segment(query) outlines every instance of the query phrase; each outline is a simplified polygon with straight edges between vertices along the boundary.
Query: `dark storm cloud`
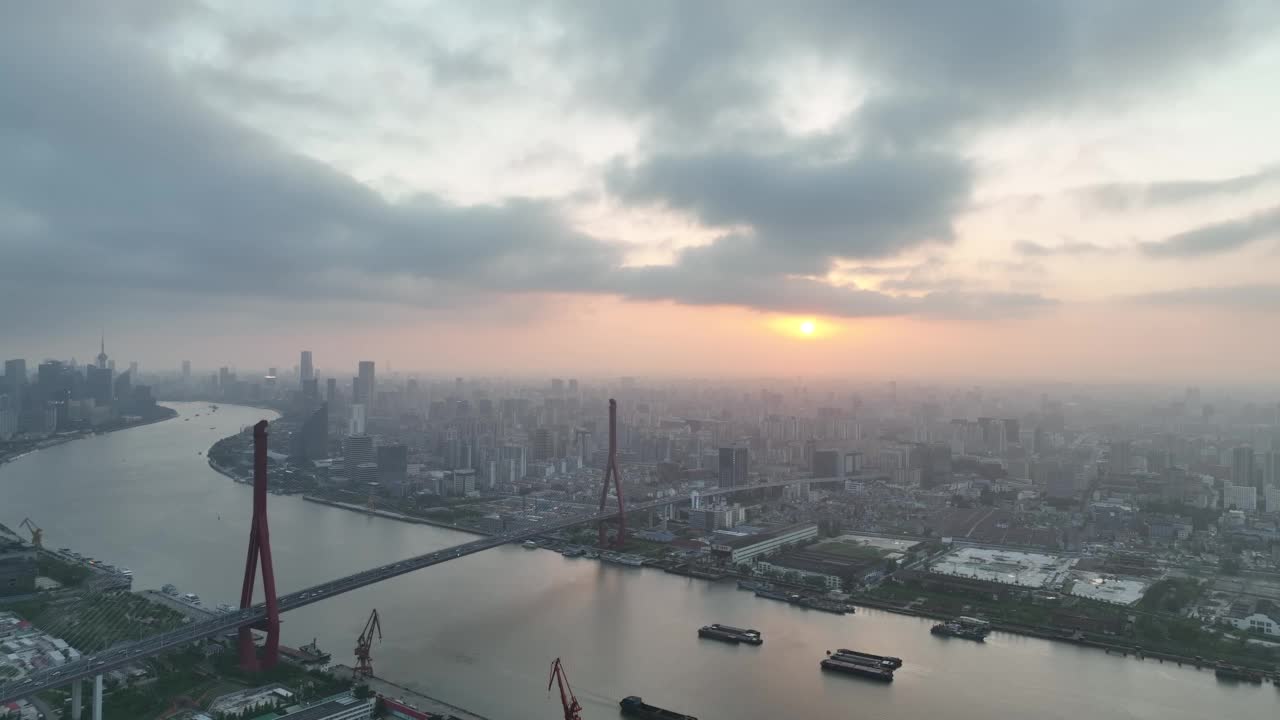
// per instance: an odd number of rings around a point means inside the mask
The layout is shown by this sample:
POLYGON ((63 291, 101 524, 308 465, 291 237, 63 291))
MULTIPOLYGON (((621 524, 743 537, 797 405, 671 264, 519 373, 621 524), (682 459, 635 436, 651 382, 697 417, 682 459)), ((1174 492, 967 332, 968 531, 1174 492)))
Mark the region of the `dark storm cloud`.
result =
POLYGON ((1159 258, 1181 258, 1217 254, 1234 250, 1264 239, 1280 236, 1280 205, 1245 217, 1206 225, 1174 235, 1162 241, 1146 243, 1142 246, 1143 252, 1149 256, 1159 258))

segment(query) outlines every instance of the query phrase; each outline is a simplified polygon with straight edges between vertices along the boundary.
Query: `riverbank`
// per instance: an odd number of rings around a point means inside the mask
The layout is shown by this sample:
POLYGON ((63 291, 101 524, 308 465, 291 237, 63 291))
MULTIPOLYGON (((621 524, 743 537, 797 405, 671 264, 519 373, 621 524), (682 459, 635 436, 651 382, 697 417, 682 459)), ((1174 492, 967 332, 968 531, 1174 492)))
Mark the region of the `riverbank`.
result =
POLYGON ((352 668, 346 665, 340 664, 329 667, 329 673, 339 679, 367 684, 371 690, 386 700, 407 706, 411 710, 423 711, 454 718, 458 720, 489 720, 485 717, 379 677, 375 676, 357 678, 352 668))
POLYGON ((14 455, 0 456, 0 466, 39 451, 65 444, 77 440, 98 435, 103 435, 142 427, 173 419, 179 416, 177 411, 169 407, 159 406, 158 416, 122 425, 116 425, 100 429, 90 429, 77 431, 73 433, 66 433, 41 440, 32 442, 30 447, 23 450, 14 455))
POLYGON ((311 502, 339 508, 367 515, 414 524, 429 525, 446 529, 470 533, 475 535, 488 536, 489 534, 478 529, 456 525, 440 521, 357 505, 311 495, 303 495, 302 499, 311 502))

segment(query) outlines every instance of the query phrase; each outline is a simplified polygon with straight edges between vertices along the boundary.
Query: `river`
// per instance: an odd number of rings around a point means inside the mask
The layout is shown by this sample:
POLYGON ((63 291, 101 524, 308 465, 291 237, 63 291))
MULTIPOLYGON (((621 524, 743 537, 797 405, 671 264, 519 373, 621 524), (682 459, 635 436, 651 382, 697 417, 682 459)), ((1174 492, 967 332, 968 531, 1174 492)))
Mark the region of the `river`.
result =
MULTIPOLYGON (((378 608, 386 636, 372 648, 376 674, 497 720, 559 717, 558 701, 546 692, 547 669, 553 657, 562 657, 587 719, 617 717, 617 700, 628 694, 708 720, 774 720, 793 717, 957 720, 1122 718, 1138 720, 1277 717, 1280 691, 1272 687, 1219 683, 1211 672, 1107 655, 1098 651, 996 632, 983 644, 932 636, 926 620, 867 610, 841 617, 756 598, 728 583, 720 584, 506 546, 404 576, 284 615, 284 641, 295 646, 315 638, 340 662, 351 663, 352 647, 371 609, 378 608), (906 663, 889 686, 821 672, 817 666, 825 650, 846 647, 900 656, 906 663), (754 627, 765 634, 762 647, 733 646, 697 639, 696 627, 712 622, 754 627)), ((75 441, 31 454, 0 467, 0 521, 14 528, 28 515, 44 528, 47 546, 71 548, 134 570, 137 590, 172 583, 201 596, 207 606, 237 602, 247 542, 252 492, 208 468, 203 453, 213 442, 272 413, 257 409, 224 405, 214 414, 202 403, 174 403, 179 419, 75 441)), ((473 539, 451 530, 378 519, 285 496, 269 496, 270 528, 278 586, 284 593, 368 567, 473 539)))

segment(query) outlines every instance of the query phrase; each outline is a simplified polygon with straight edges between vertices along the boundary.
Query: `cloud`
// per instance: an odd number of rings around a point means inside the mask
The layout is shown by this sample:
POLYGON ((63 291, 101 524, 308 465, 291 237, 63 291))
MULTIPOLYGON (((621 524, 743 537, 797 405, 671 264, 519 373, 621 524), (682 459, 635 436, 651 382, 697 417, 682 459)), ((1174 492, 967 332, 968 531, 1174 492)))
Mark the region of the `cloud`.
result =
POLYGON ((1073 256, 1112 253, 1118 250, 1093 243, 1069 241, 1052 246, 1030 241, 1020 241, 1015 244, 1015 250, 1021 254, 1034 257, 1045 257, 1059 255, 1073 256))
POLYGON ((1194 287, 1149 293, 1128 297, 1132 301, 1147 304, 1178 306, 1205 306, 1247 311, 1270 312, 1280 311, 1280 285, 1256 285, 1194 287))
MULTIPOLYGON (((959 158, 930 153, 889 153, 866 151, 844 159, 807 158, 793 154, 765 155, 731 152, 657 156, 633 168, 615 168, 608 180, 609 189, 627 203, 655 203, 692 214, 707 226, 748 227, 754 234, 752 248, 776 269, 813 274, 824 273, 836 258, 873 258, 889 256, 930 241, 948 241, 951 237, 951 216, 967 203, 972 169, 959 158)), ((733 248, 745 248, 747 243, 737 240, 733 248)), ((727 252, 732 241, 720 241, 727 252)))
POLYGON ((1079 193, 1089 201, 1108 209, 1125 209, 1141 206, 1163 206, 1243 194, 1275 183, 1280 182, 1280 165, 1263 168, 1255 172, 1225 178, 1169 181, 1146 183, 1122 183, 1099 185, 1082 189, 1079 193))
MULTIPOLYGON (((554 202, 514 199, 490 205, 459 206, 425 194, 393 203, 342 173, 285 149, 193 97, 165 68, 110 26, 69 21, 46 8, 0 31, 0 65, 42 70, 0 75, 0 244, 0 305, 23 308, 34 298, 53 297, 59 312, 122 310, 139 301, 215 310, 253 298, 309 302, 396 303, 432 307, 515 293, 590 293, 693 304, 735 305, 765 311, 800 311, 849 316, 949 313, 988 307, 1004 309, 1042 304, 1037 299, 995 295, 925 298, 900 297, 779 273, 790 249, 782 236, 799 228, 809 231, 797 240, 811 258, 886 253, 928 231, 945 229, 945 214, 965 185, 953 179, 966 171, 927 158, 891 168, 872 155, 825 167, 750 156, 709 156, 702 161, 647 164, 626 178, 627 191, 643 197, 666 197, 664 181, 672 182, 689 209, 727 222, 757 223, 758 233, 721 238, 709 246, 683 250, 674 265, 624 269, 622 247, 572 230, 554 202), (781 182, 758 176, 739 188, 772 211, 766 215, 728 195, 702 195, 695 183, 714 177, 732 183, 734 171, 786 173, 781 182), (932 195, 913 187, 935 173, 953 184, 932 195)), ((26 313, 6 313, 0 330, 13 328, 26 313)))
POLYGON ((1174 235, 1162 241, 1142 244, 1142 250, 1146 255, 1157 258, 1182 258, 1224 253, 1270 237, 1280 235, 1280 205, 1242 218, 1209 224, 1174 235))
POLYGON ((925 129, 951 126, 953 118, 1021 112, 1065 101, 1105 102, 1131 99, 1134 90, 1148 91, 1190 67, 1214 60, 1261 37, 1276 22, 1277 14, 1263 2, 1207 3, 1157 0, 1117 3, 1095 0, 1067 3, 1031 3, 1015 0, 940 3, 923 0, 889 3, 859 3, 825 0, 781 4, 762 0, 687 3, 675 0, 644 3, 550 3, 541 7, 564 28, 557 49, 566 70, 578 78, 585 102, 604 103, 624 113, 643 113, 665 128, 696 129, 736 124, 762 107, 775 91, 759 68, 798 57, 816 57, 836 68, 856 68, 859 77, 891 106, 901 98, 926 98, 937 112, 906 116, 909 122, 926 116, 925 129))

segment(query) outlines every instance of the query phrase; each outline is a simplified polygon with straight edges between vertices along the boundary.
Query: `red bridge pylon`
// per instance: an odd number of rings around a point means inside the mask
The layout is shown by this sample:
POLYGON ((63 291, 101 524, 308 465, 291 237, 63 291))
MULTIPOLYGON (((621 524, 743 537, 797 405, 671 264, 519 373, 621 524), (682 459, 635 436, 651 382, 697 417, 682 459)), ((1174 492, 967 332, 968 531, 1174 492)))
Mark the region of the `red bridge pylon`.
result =
POLYGON ((609 453, 603 481, 599 509, 604 512, 608 500, 611 476, 617 499, 618 511, 616 518, 600 521, 598 543, 601 547, 611 545, 616 547, 624 544, 626 527, 625 522, 624 495, 621 482, 621 477, 617 464, 617 433, 616 422, 617 404, 615 399, 609 399, 609 453), (608 525, 611 521, 617 524, 617 533, 612 543, 608 540, 608 525))
POLYGON ((267 618, 258 625, 241 627, 239 631, 239 654, 241 665, 245 670, 254 671, 273 667, 278 662, 280 621, 270 548, 267 514, 267 420, 262 420, 254 426, 254 472, 253 513, 240 606, 243 610, 253 605, 253 594, 259 559, 261 560, 267 618), (262 657, 257 656, 252 629, 265 630, 266 636, 262 657))

